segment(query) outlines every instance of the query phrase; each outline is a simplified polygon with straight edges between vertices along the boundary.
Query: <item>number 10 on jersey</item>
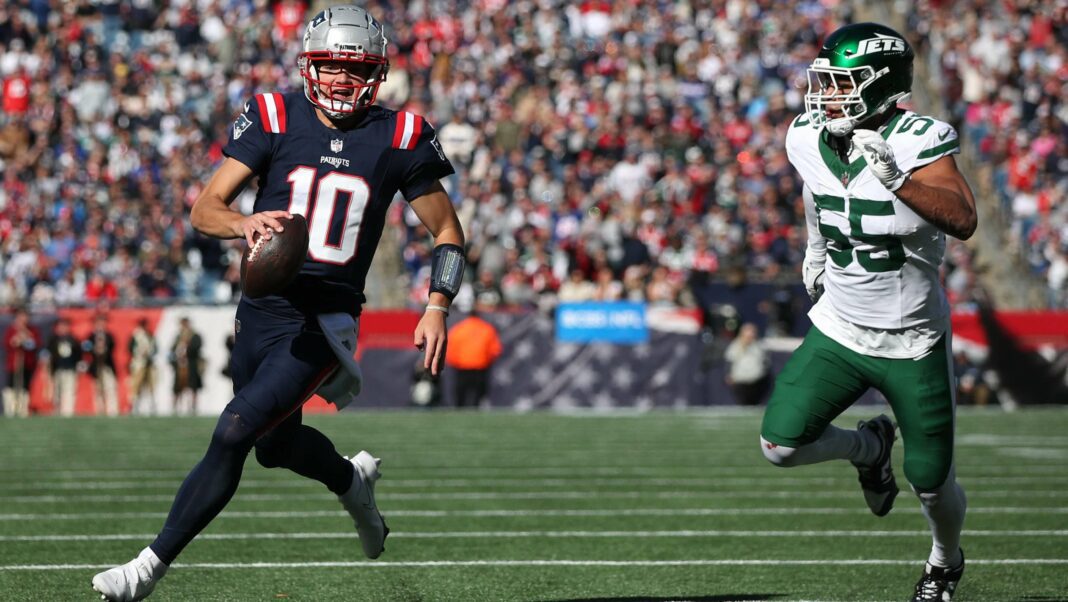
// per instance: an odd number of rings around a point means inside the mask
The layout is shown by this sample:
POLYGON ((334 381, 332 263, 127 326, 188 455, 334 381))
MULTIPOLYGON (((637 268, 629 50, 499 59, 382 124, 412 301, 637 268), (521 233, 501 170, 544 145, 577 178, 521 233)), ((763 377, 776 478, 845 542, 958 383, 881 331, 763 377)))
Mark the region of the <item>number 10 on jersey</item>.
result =
POLYGON ((361 223, 370 195, 370 188, 362 177, 336 172, 330 172, 315 182, 317 170, 310 167, 302 166, 292 170, 287 179, 291 185, 291 197, 288 212, 305 215, 309 223, 309 256, 318 261, 343 265, 355 256, 361 223), (341 212, 344 220, 339 238, 335 233, 333 244, 330 236, 335 214, 339 213, 338 200, 343 194, 347 199, 346 206, 341 212), (309 208, 314 184, 315 191, 314 205, 309 208))

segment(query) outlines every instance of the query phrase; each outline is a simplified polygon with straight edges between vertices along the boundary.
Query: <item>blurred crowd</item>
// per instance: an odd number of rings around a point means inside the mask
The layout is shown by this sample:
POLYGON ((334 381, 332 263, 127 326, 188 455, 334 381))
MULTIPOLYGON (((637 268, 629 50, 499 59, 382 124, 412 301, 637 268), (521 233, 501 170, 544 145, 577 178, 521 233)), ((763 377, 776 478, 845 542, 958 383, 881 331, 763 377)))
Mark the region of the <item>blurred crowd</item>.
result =
MULTIPOLYGON (((798 281, 805 234, 799 180, 783 152, 785 128, 802 107, 804 72, 824 36, 852 18, 847 3, 831 0, 668 2, 427 0, 364 4, 387 26, 392 67, 378 102, 426 115, 458 172, 445 183, 465 224, 472 270, 459 302, 541 307, 558 301, 632 299, 659 305, 693 305, 692 285, 727 279, 780 283, 798 281)), ((299 90, 296 57, 309 6, 297 0, 76 0, 15 0, 0 7, 0 74, 4 79, 0 131, 0 304, 150 303, 154 300, 228 302, 236 296, 241 243, 212 241, 191 231, 187 211, 220 157, 228 126, 254 92, 299 90)), ((997 12, 973 21, 952 19, 950 10, 924 5, 921 53, 934 53, 946 72, 965 71, 977 55, 981 92, 966 84, 950 106, 972 151, 995 164, 1007 208, 1019 216, 1018 236, 1034 265, 1062 288, 1068 275, 1065 257, 1064 142, 1064 9, 1054 1, 1016 5, 1049 8, 1039 20, 1020 7, 1017 22, 996 28, 997 12), (972 44, 979 32, 1000 43, 972 44)), ((410 304, 425 303, 432 240, 400 202, 392 214, 410 304)), ((953 246, 946 261, 953 302, 966 303, 975 279, 964 246, 953 246)), ((248 212, 255 191, 247 191, 237 203, 248 212)))
POLYGON ((912 31, 919 33, 920 55, 939 78, 947 114, 958 128, 965 143, 961 151, 972 154, 979 164, 988 166, 997 201, 1011 228, 1011 243, 1034 273, 1046 279, 1050 307, 1068 309, 1068 101, 1068 4, 1062 0, 1017 0, 1013 2, 944 1, 930 0, 917 2, 909 19, 912 31))

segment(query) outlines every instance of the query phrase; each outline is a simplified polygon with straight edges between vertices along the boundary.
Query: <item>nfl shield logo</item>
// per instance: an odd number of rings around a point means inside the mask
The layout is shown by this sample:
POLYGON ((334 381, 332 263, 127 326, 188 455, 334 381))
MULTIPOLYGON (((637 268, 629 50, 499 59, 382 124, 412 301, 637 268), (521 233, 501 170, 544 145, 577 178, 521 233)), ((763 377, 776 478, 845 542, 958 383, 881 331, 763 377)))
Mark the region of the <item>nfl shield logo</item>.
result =
POLYGON ((342 151, 343 145, 343 141, 340 139, 332 139, 330 142, 330 148, 333 153, 338 153, 342 151))

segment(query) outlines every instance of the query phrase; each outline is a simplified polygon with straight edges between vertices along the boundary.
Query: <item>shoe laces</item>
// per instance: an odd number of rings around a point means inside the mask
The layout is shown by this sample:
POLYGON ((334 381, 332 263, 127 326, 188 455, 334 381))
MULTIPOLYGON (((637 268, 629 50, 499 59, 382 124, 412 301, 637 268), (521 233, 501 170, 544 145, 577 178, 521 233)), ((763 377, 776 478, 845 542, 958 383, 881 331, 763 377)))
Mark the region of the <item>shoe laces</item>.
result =
POLYGON ((950 577, 944 573, 946 569, 934 569, 933 572, 929 565, 920 581, 916 585, 915 594, 913 599, 916 601, 928 601, 941 602, 945 592, 949 589, 950 583, 950 577))
POLYGON ((941 601, 943 593, 946 585, 945 581, 933 579, 928 575, 916 585, 916 600, 931 601, 941 601))

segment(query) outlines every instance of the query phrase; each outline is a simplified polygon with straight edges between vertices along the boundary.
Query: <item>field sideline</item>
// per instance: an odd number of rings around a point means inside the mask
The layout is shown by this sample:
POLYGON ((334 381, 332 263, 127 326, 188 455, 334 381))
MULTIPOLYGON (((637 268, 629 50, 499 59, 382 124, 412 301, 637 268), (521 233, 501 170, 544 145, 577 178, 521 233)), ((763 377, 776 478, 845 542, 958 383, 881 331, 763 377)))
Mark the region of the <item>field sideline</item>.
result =
MULTIPOLYGON (((907 600, 929 550, 929 537, 915 497, 904 489, 892 514, 879 520, 866 511, 853 468, 845 462, 786 470, 765 463, 757 445, 759 412, 728 410, 608 414, 371 412, 312 417, 307 421, 328 434, 346 455, 365 448, 384 458, 377 499, 393 532, 380 561, 364 561, 348 517, 325 488, 284 471, 263 469, 250 458, 241 488, 225 512, 185 551, 152 600, 783 600, 907 600)), ((93 600, 89 580, 98 569, 128 560, 155 536, 182 477, 201 456, 214 425, 211 418, 41 419, 0 421, 0 600, 93 600)), ((1068 408, 1010 412, 962 409, 958 415, 957 472, 970 500, 964 543, 969 565, 955 600, 1068 601, 1068 468, 1068 408)), ((849 425, 880 410, 864 409, 845 414, 837 424, 849 425)), ((894 462, 901 485, 901 448, 896 446, 894 462)))

